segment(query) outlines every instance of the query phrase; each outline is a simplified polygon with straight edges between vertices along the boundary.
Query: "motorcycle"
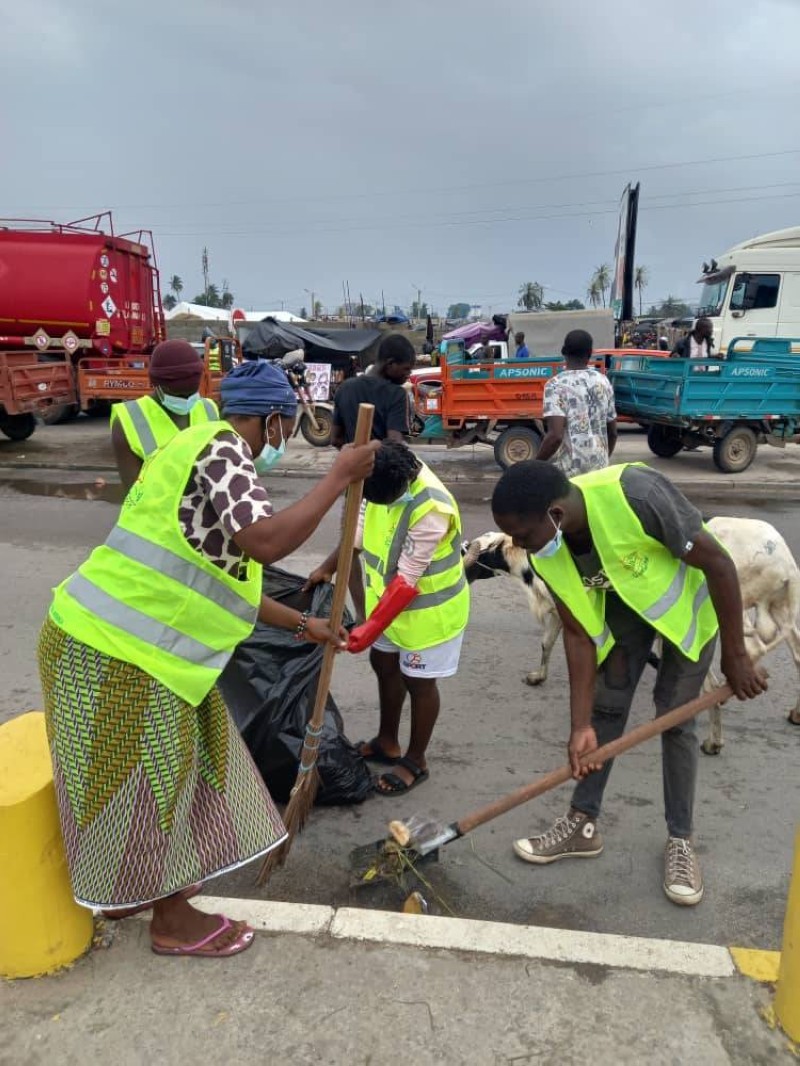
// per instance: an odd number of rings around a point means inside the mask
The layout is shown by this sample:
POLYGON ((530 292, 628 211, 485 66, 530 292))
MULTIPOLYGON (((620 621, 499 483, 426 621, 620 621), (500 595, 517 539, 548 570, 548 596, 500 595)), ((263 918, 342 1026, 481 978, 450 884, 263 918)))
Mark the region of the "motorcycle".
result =
POLYGON ((297 397, 300 410, 292 436, 296 437, 300 431, 308 443, 315 447, 328 447, 331 442, 333 422, 333 405, 327 402, 314 401, 311 397, 306 379, 306 369, 301 355, 295 351, 289 353, 281 359, 272 361, 283 369, 297 397))

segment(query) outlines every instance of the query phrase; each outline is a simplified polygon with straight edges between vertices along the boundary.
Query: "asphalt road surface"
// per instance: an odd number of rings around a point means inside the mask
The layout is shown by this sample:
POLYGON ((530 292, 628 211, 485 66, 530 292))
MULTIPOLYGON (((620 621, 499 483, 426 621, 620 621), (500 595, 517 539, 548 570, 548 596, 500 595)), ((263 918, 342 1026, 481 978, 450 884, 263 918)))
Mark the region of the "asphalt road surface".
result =
MULTIPOLYGON (((706 898, 698 908, 680 909, 666 901, 661 888, 664 831, 659 746, 657 741, 620 758, 610 779, 602 822, 607 847, 599 859, 536 868, 521 863, 512 853, 511 840, 544 827, 569 804, 568 785, 446 847, 439 863, 424 865, 425 893, 435 911, 466 917, 767 948, 779 947, 798 802, 797 771, 800 731, 786 723, 785 713, 797 698, 798 678, 785 647, 769 656, 770 692, 752 703, 732 705, 726 713, 727 746, 718 758, 702 757, 697 807, 697 841, 706 880, 706 898)), ((286 867, 262 890, 254 888, 255 867, 246 868, 213 883, 214 893, 395 909, 405 893, 395 886, 354 890, 349 887, 350 848, 384 837, 387 821, 421 811, 448 822, 563 763, 568 729, 568 696, 563 650, 556 648, 547 685, 535 690, 524 685, 523 677, 537 660, 538 637, 520 586, 500 578, 474 585, 472 611, 458 677, 442 684, 443 709, 429 752, 430 780, 412 793, 398 798, 373 797, 359 807, 316 810, 306 831, 295 844, 286 867)), ((112 528, 119 494, 116 486, 97 487, 90 481, 51 481, 43 471, 0 481, 0 541, 3 581, 0 651, 0 721, 42 704, 35 659, 36 637, 53 588, 112 528)), ((338 662, 332 688, 352 740, 373 736, 377 725, 377 692, 366 657, 346 657, 338 662)), ((487 499, 492 485, 456 485, 467 536, 492 528, 487 499)), ((796 556, 800 553, 800 522, 791 503, 773 506, 741 506, 736 514, 769 519, 783 533, 796 556)), ((328 551, 336 534, 337 516, 329 515, 312 541, 281 565, 304 574, 328 551)), ((276 479, 271 488, 276 507, 286 506, 309 488, 309 481, 276 479)), ((641 722, 651 715, 652 672, 647 671, 637 696, 631 721, 641 722)), ((731 513, 729 498, 722 508, 706 497, 696 501, 707 514, 731 513)))

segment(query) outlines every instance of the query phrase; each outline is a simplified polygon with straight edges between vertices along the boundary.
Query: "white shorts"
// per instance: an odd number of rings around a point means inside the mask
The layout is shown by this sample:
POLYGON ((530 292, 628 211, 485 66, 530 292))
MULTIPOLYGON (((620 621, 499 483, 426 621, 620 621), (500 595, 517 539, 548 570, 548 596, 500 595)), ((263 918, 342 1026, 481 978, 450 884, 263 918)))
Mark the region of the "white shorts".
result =
POLYGON ((464 633, 462 632, 455 637, 438 645, 419 651, 410 651, 399 647, 382 634, 372 645, 377 651, 399 655, 401 673, 407 677, 428 678, 446 678, 455 675, 458 668, 464 633))

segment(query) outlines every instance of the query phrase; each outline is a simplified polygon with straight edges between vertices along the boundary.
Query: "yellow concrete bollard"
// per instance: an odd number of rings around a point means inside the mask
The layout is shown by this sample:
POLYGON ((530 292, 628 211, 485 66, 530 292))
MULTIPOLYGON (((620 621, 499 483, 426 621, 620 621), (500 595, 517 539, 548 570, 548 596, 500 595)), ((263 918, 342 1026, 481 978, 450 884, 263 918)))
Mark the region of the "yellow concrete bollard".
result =
POLYGON ((790 884, 784 927, 783 940, 776 996, 774 1003, 775 1014, 782 1028, 793 1041, 800 1043, 800 826, 798 826, 795 839, 793 871, 790 884))
POLYGON ((30 711, 0 726, 0 977, 15 978, 42 975, 74 961, 90 947, 93 931, 92 911, 75 903, 69 878, 59 821, 44 714, 30 711))

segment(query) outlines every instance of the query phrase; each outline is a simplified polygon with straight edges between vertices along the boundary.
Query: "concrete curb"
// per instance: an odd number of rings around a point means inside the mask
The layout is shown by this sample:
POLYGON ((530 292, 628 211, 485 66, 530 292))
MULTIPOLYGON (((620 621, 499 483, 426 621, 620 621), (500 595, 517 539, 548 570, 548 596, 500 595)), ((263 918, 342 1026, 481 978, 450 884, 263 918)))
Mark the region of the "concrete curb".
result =
MULTIPOLYGON (((730 496, 732 504, 754 499, 763 500, 800 501, 800 480, 782 481, 747 480, 722 476, 698 479, 687 479, 671 476, 670 480, 678 489, 690 496, 702 494, 714 500, 730 496)), ((105 476, 111 474, 116 482, 117 474, 116 467, 112 465, 90 465, 59 463, 25 462, 0 462, 0 477, 4 471, 16 471, 76 473, 95 474, 105 476)), ((437 474, 445 484, 474 485, 493 485, 500 475, 499 467, 496 473, 455 471, 437 468, 437 474)), ((327 472, 327 468, 283 466, 269 473, 270 480, 280 479, 315 480, 327 472)))
POLYGON ((570 965, 590 965, 697 977, 728 978, 738 974, 730 950, 720 946, 482 921, 348 908, 246 899, 201 896, 192 902, 207 913, 225 913, 247 922, 261 932, 322 936, 337 939, 532 959, 570 965))

